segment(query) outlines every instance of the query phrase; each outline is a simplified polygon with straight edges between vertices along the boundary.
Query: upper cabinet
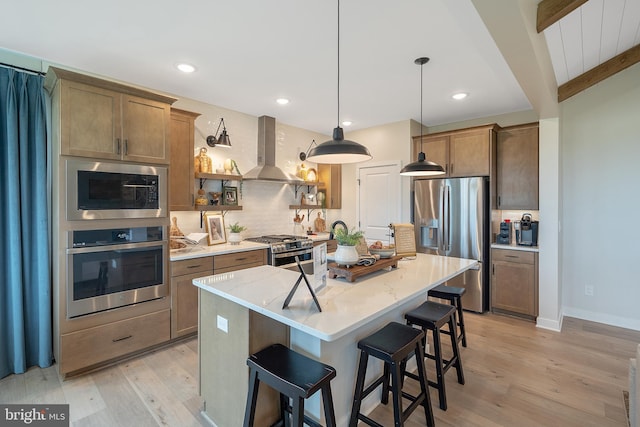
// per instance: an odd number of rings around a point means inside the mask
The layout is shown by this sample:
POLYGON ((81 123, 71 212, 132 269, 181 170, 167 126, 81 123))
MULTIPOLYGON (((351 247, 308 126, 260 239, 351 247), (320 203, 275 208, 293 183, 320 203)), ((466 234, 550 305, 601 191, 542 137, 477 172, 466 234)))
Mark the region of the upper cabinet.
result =
POLYGON ((170 156, 171 160, 169 170, 169 206, 171 211, 184 211, 193 210, 195 197, 194 196, 194 138, 195 120, 200 114, 172 108, 171 110, 170 129, 170 156))
POLYGON ((417 161, 419 151, 425 151, 426 159, 442 165, 445 170, 445 177, 490 176, 494 158, 493 154, 495 147, 496 133, 499 128, 496 124, 453 131, 436 133, 422 136, 414 137, 413 146, 412 161, 417 161))
POLYGON ((60 154, 101 159, 163 164, 169 164, 169 139, 170 105, 175 102, 175 98, 61 69, 50 67, 45 80, 45 87, 52 95, 52 121, 58 125, 54 134, 54 141, 60 148, 60 154))
POLYGON ((325 193, 324 206, 327 209, 341 209, 341 175, 342 165, 338 164, 317 164, 318 172, 318 180, 320 183, 317 190, 325 193))
POLYGON ((523 125, 515 126, 501 129, 498 133, 497 142, 497 169, 496 173, 497 209, 526 210, 539 210, 539 127, 537 123, 523 125))

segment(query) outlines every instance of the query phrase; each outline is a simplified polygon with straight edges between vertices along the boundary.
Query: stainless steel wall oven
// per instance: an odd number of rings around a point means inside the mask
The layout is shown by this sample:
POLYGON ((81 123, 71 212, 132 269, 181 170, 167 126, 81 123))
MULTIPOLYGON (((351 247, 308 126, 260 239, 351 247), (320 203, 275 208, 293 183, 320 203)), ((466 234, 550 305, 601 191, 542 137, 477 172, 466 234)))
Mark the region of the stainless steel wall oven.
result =
MULTIPOLYGON (((67 264, 67 318, 71 318, 168 296, 168 286, 165 280, 165 262, 168 252, 168 243, 165 235, 167 226, 157 226, 138 226, 85 230, 76 230, 68 231, 69 246, 66 252, 67 264)), ((106 221, 99 221, 103 226, 106 221)))

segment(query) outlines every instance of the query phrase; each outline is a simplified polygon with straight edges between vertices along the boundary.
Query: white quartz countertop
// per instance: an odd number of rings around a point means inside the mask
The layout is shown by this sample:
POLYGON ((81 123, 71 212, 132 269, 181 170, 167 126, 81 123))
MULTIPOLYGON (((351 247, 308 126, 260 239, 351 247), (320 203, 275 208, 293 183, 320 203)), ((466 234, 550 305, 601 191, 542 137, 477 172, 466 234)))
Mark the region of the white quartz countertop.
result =
MULTIPOLYGON (((316 293, 323 312, 318 311, 304 282, 300 284, 287 309, 282 309, 283 302, 299 276, 299 273, 271 266, 263 266, 194 279, 193 284, 205 291, 210 292, 324 341, 334 341, 346 335, 376 318, 423 294, 430 288, 442 283, 466 270, 477 266, 478 261, 424 254, 418 254, 413 260, 400 260, 397 268, 379 271, 357 279, 353 284, 341 279, 327 279, 327 285, 316 293)), ((308 277, 313 287, 313 278, 308 277)))
POLYGON ((205 245, 190 245, 185 248, 170 251, 170 260, 173 261, 189 259, 239 252, 270 248, 268 244, 246 241, 241 241, 238 245, 233 245, 228 243, 209 246, 205 245))
POLYGON ((491 243, 491 248, 499 249, 514 250, 526 251, 533 252, 539 252, 539 250, 538 246, 528 246, 518 245, 515 243, 507 244, 503 244, 493 243, 492 245, 491 243))

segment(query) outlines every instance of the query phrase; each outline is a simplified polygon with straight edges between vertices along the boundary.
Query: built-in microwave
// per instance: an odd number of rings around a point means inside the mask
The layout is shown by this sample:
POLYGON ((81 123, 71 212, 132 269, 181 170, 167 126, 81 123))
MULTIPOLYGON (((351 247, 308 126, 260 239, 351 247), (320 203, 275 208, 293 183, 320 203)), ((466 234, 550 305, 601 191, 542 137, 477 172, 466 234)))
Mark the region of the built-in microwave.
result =
POLYGON ((77 158, 65 160, 67 188, 67 220, 117 219, 126 218, 146 218, 167 217, 167 167, 157 166, 82 160, 77 158))

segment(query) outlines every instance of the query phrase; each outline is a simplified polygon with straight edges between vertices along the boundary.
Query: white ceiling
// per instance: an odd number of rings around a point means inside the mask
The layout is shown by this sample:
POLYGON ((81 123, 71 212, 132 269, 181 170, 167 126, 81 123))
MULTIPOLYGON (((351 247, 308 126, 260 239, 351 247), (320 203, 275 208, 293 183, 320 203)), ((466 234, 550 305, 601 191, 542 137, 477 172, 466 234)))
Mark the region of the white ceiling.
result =
MULTIPOLYGON (((321 0, 187 0, 180 2, 165 0, 114 0, 99 2, 80 0, 20 0, 4 5, 0 20, 0 47, 67 67, 258 116, 266 114, 288 124, 330 135, 338 120, 337 69, 337 1, 321 0), (176 63, 191 62, 198 70, 189 76, 175 70, 176 63), (274 102, 279 96, 291 99, 290 105, 280 106, 274 102)), ((474 6, 481 7, 485 21, 494 20, 492 35, 497 36, 495 21, 506 28, 510 25, 505 10, 515 5, 496 0, 341 0, 340 11, 340 120, 353 120, 353 130, 409 119, 420 121, 420 68, 413 60, 426 55, 432 60, 424 66, 423 123, 430 126, 524 110, 538 109, 537 90, 522 91, 525 76, 540 70, 511 72, 518 62, 506 62, 474 6), (470 94, 464 101, 452 101, 451 95, 462 90, 470 94)), ((558 81, 563 82, 588 69, 595 62, 586 55, 598 44, 598 61, 606 60, 610 44, 623 51, 629 43, 638 44, 640 0, 592 0, 545 32, 558 81), (597 22, 600 14, 599 42, 586 22, 597 22), (616 43, 610 42, 608 34, 618 29, 616 43), (579 26, 583 33, 570 36, 579 26)), ((538 0, 520 0, 519 7, 534 15, 538 0)), ((502 36, 501 50, 508 51, 510 40, 502 36)), ((523 22, 535 26, 529 16, 523 22)))
MULTIPOLYGON (((337 1, 317 0, 185 0, 114 0, 99 2, 80 0, 22 0, 5 3, 0 19, 0 47, 44 59, 49 62, 258 116, 265 114, 276 117, 281 122, 330 135, 337 122, 337 1), (175 70, 175 64, 182 61, 194 64, 198 70, 189 76, 175 70), (288 97, 292 102, 285 107, 274 104, 277 97, 288 97)), ((431 60, 424 68, 424 124, 433 125, 529 109, 530 105, 492 40, 470 0, 341 0, 340 120, 353 120, 352 130, 409 119, 420 121, 420 67, 413 62, 418 56, 429 56, 431 60), (468 98, 460 103, 451 99, 451 95, 459 91, 469 92, 468 98)))
POLYGON ((640 43, 640 0, 590 0, 554 24, 544 30, 557 82, 561 85, 640 43))

